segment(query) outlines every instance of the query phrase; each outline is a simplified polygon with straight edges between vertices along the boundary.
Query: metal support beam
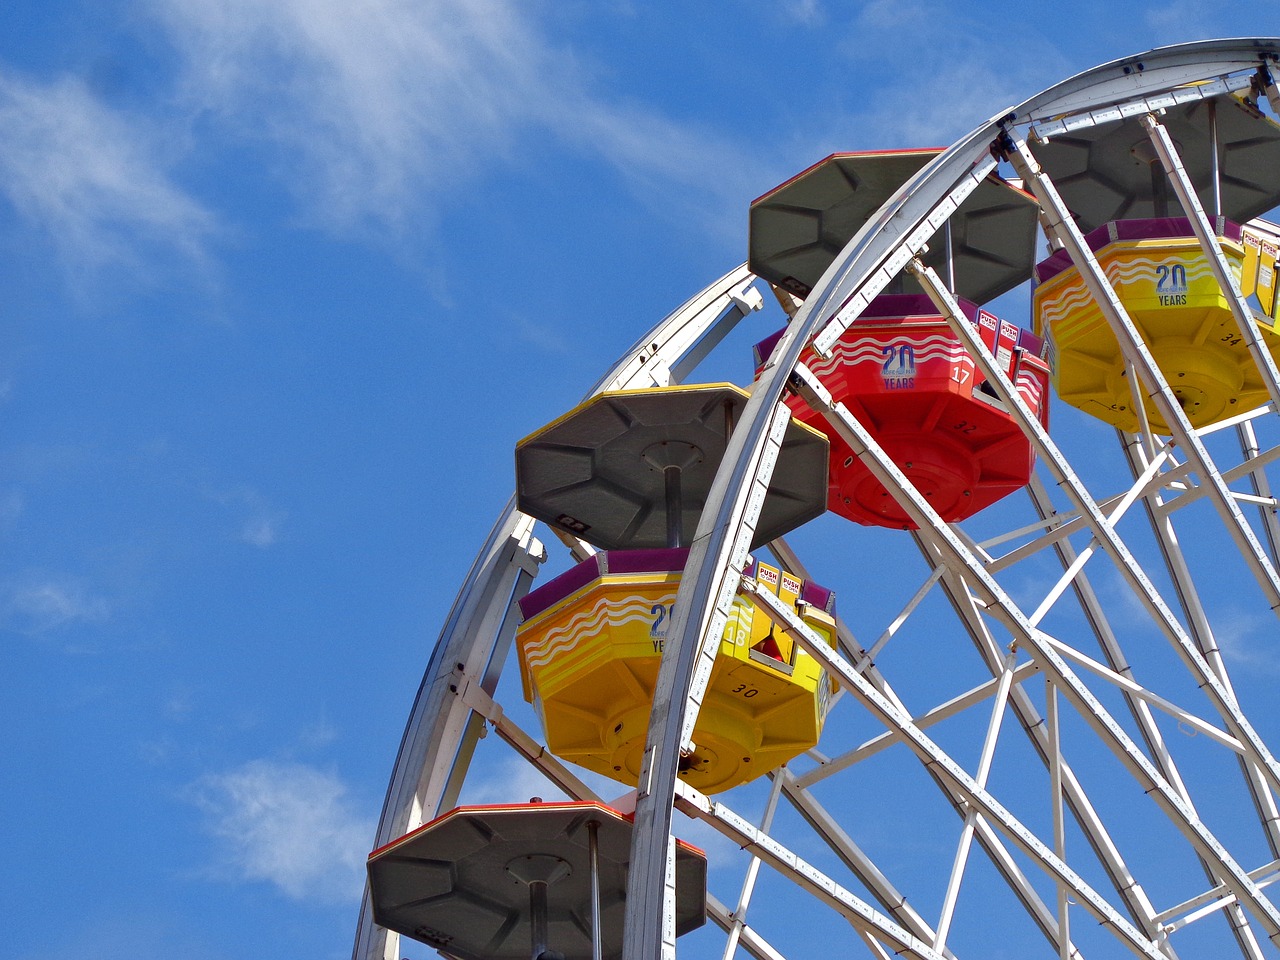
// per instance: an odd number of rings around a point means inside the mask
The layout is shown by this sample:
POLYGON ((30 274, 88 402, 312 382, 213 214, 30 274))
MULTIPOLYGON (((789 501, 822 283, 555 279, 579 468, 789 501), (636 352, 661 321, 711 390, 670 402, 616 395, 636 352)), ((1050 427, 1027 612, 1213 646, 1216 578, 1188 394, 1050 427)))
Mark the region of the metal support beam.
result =
POLYGON ((1230 309, 1274 406, 1280 410, 1280 371, 1262 338, 1258 326, 1224 255, 1213 228, 1208 219, 1167 130, 1152 114, 1146 114, 1141 119, 1167 177, 1179 199, 1213 274, 1229 304, 1230 309))
MULTIPOLYGON (((1170 640, 1199 685, 1204 689, 1234 736, 1246 745, 1251 760, 1264 769, 1274 789, 1280 789, 1280 766, 1244 716, 1233 696, 1219 679, 1098 506, 1038 419, 1033 415, 995 360, 932 270, 917 262, 914 272, 990 383, 1029 439, 1043 463, 1089 523, 1090 531, 1102 542, 1134 592, 1170 640)), ((893 463, 885 460, 888 468, 882 481, 891 490, 902 490, 894 485, 904 481, 908 484, 899 501, 910 512, 914 489, 893 463)), ((811 394, 814 385, 828 398, 810 401, 830 406, 829 395, 806 369, 802 378, 804 386, 811 394)), ((937 519, 944 540, 956 541, 958 537, 937 519)), ((878 477, 883 468, 874 454, 867 464, 878 477)), ((962 567, 969 561, 961 558, 971 556, 966 549, 955 555, 962 567)), ((979 571, 982 580, 994 585, 994 581, 984 569, 979 571)), ((844 436, 843 423, 833 421, 833 426, 844 436)), ((855 431, 868 436, 859 424, 855 431)), ((853 420, 845 410, 843 416, 853 420)))
MULTIPOLYGON (((532 539, 532 521, 515 510, 514 496, 504 508, 466 577, 439 636, 411 711, 389 784, 374 846, 384 845, 424 821, 457 786, 468 765, 467 744, 473 742, 480 728, 468 709, 447 688, 458 663, 470 675, 485 675, 495 684, 504 659, 495 655, 504 638, 500 634, 511 604, 528 586, 534 569, 544 556, 541 545, 532 539)), ((746 311, 760 307, 758 293, 752 288, 753 276, 744 264, 723 275, 661 321, 625 353, 597 383, 591 392, 669 383, 681 360, 692 352, 711 348, 746 311)), ((399 960, 398 935, 374 926, 367 893, 362 906, 352 953, 353 960, 399 960)), ((574 555, 587 552, 580 545, 574 555)))
POLYGON ((1224 523, 1261 588, 1269 606, 1280 616, 1280 579, 1205 448, 1193 429, 1165 379, 1054 186, 1040 167, 1024 141, 1007 136, 1003 142, 1006 155, 1047 214, 1052 228, 1063 242, 1095 302, 1111 327, 1127 360, 1137 369, 1146 398, 1155 405, 1187 459, 1199 475, 1224 523))
MULTIPOLYGON (((797 367, 795 381, 806 401, 823 415, 886 488, 891 490, 912 519, 928 537, 947 563, 966 573, 992 611, 1014 635, 1018 643, 1031 654, 1086 721, 1176 825, 1201 856, 1213 865, 1216 874, 1226 880, 1243 905, 1263 924, 1268 936, 1280 942, 1280 912, 1262 893, 1163 776, 1065 662, 1044 639, 1009 596, 987 573, 859 422, 841 404, 833 403, 828 392, 803 365, 797 367)), ((1274 761, 1245 721, 1243 728, 1274 776, 1280 777, 1274 761)), ((1056 874, 1057 863, 1055 858, 1042 862, 1051 863, 1056 874)), ((1003 387, 1010 388, 1006 377, 1003 387)))
POLYGON ((849 920, 859 931, 890 945, 895 954, 920 960, 946 960, 945 956, 864 901, 724 805, 713 801, 680 781, 675 792, 675 802, 683 812, 701 819, 762 860, 849 920))
POLYGON ((978 812, 1058 882, 1066 884, 1084 907, 1116 934, 1131 951, 1156 960, 1168 960, 1157 944, 1148 939, 990 794, 892 704, 875 690, 777 598, 751 581, 744 578, 743 587, 778 626, 843 683, 847 683, 861 704, 882 722, 901 733, 911 750, 934 770, 978 812))

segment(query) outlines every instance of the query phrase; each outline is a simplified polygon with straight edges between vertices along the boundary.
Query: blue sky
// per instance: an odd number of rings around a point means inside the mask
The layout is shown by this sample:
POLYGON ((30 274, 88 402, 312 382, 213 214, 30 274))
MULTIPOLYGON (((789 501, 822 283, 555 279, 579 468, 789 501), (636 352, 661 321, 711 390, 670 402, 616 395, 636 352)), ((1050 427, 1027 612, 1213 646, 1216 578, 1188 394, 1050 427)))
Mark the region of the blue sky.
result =
MULTIPOLYGON (((1033 16, 1026 4, 794 0, 727 5, 437 0, 153 0, 85 2, 14 0, 0 9, 0 740, 1 940, 9 957, 335 958, 349 956, 363 866, 402 727, 434 637, 470 560, 511 489, 514 441, 571 407, 615 355, 662 315, 745 257, 748 202, 833 151, 945 145, 1002 108, 1091 65, 1168 42, 1280 31, 1280 15, 1210 3, 1076 3, 1069 17, 1033 16)), ((751 321, 755 340, 782 323, 777 313, 751 321)))

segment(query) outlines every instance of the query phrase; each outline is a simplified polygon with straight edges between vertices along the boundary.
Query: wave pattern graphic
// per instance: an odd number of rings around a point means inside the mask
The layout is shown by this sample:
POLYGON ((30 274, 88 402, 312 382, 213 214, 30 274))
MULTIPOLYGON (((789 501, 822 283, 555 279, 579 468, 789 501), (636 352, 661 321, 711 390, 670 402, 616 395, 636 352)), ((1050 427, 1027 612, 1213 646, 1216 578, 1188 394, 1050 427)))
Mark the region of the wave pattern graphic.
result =
POLYGON ((611 629, 635 623, 651 624, 654 618, 653 607, 659 604, 669 608, 676 595, 672 594, 650 597, 631 595, 621 599, 601 598, 587 610, 580 611, 559 627, 549 631, 536 641, 525 645, 524 650, 527 665, 531 668, 543 666, 556 657, 574 649, 582 639, 599 634, 606 626, 611 629))
MULTIPOLYGON (((868 337, 851 344, 838 342, 831 358, 812 362, 809 367, 820 376, 829 374, 842 366, 873 361, 879 365, 885 361, 884 348, 896 348, 904 342, 899 338, 876 338, 868 337)), ((934 335, 912 345, 917 365, 934 360, 944 360, 974 371, 977 365, 960 342, 941 335, 934 335)), ((1030 404, 1037 405, 1041 402, 1043 391, 1040 378, 1034 372, 1023 372, 1018 375, 1016 386, 1030 404)), ((1089 298, 1086 290, 1080 298, 1080 302, 1087 302, 1089 298)))
POLYGON ((837 341, 830 358, 815 358, 810 364, 811 370, 819 376, 829 375, 841 367, 870 362, 882 365, 889 357, 886 351, 892 351, 896 357, 898 347, 905 346, 912 348, 917 366, 923 363, 940 360, 948 362, 972 362, 961 342, 941 334, 934 334, 917 341, 906 339, 901 336, 882 337, 864 336, 851 343, 843 341, 837 341))
POLYGON ((1092 307, 1093 300, 1087 289, 1080 283, 1067 288, 1059 299, 1048 305, 1042 304, 1040 308, 1040 318, 1045 327, 1051 329, 1061 326, 1068 316, 1092 307))
POLYGON ((1042 401, 1043 390, 1040 378, 1032 373, 1020 372, 1015 385, 1018 392, 1029 406, 1034 410, 1038 410, 1042 401))
MULTIPOLYGON (((1122 263, 1113 261, 1106 265, 1105 274, 1114 288, 1145 282, 1155 285, 1158 280, 1157 267, 1169 265, 1169 260, 1156 260, 1146 257, 1139 257, 1122 263)), ((1092 299, 1082 281, 1078 279, 1069 286, 1061 299, 1050 305, 1041 308, 1040 315, 1044 323, 1052 324, 1092 303, 1092 299)), ((1205 281, 1216 283, 1207 259, 1191 258, 1191 262, 1180 260, 1174 261, 1185 267, 1188 286, 1205 281)), ((1239 273, 1232 263, 1233 272, 1239 273)))

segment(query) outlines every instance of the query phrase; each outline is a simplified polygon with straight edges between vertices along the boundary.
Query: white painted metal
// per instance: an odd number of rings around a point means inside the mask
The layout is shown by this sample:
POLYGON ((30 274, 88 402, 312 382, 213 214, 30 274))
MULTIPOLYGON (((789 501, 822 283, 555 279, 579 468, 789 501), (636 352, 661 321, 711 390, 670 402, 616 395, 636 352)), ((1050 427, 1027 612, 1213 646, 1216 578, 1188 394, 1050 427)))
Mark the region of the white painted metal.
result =
MULTIPOLYGON (((977 816, 976 810, 970 809, 965 812, 965 820, 952 868, 933 945, 937 949, 943 949, 954 913, 955 906, 971 847, 977 816)), ((997 741, 1006 710, 1009 692, 1015 671, 1014 659, 1011 655, 999 677, 997 691, 993 701, 987 733, 984 739, 975 782, 985 790, 997 741)), ((1060 908, 1059 917, 1059 929, 1065 931, 1064 917, 1060 908)), ((1063 939, 1062 950, 1068 952, 1069 940, 1063 939)), ((1055 750, 1055 768, 1060 770, 1055 750)))
MULTIPOLYGON (((828 415, 833 426, 911 514, 913 520, 933 533, 931 543, 956 570, 966 570, 972 585, 1016 638, 1036 658, 1047 675, 1136 778, 1238 898, 1262 924, 1269 938, 1280 938, 1280 912, 1266 898, 1227 851, 1097 699, 997 583, 988 577, 954 532, 948 528, 857 420, 840 403, 835 403, 808 371, 799 367, 805 401, 828 415)), ((1047 848, 974 784, 968 774, 954 767, 907 718, 871 697, 863 702, 903 734, 913 730, 912 744, 955 778, 955 785, 973 802, 983 802, 988 810, 999 810, 998 819, 1008 827, 1011 837, 1051 870, 1060 882, 1067 883, 1091 906, 1099 910, 1101 922, 1117 924, 1113 909, 1047 848)), ((825 651, 816 654, 806 646, 811 654, 829 664, 825 651)), ((849 679, 844 671, 837 672, 844 681, 849 679)), ((1127 924, 1116 929, 1131 931, 1127 924)))
MULTIPOLYGON (((758 960, 783 960, 779 949, 743 917, 753 889, 778 874, 809 894, 813 911, 830 909, 850 922, 871 956, 953 957, 976 842, 1057 957, 1080 957, 1084 910, 1114 938, 1097 949, 1174 960, 1180 938, 1224 916, 1241 957, 1279 956, 1280 913, 1270 895, 1280 856, 1280 766, 1239 702, 1174 523, 1175 515, 1207 497, 1234 549, 1260 586, 1263 608, 1280 606, 1274 556, 1280 525, 1265 468, 1280 456, 1273 409, 1245 412, 1211 429, 1192 430, 1066 213, 1025 145, 1026 139, 1149 114, 1165 105, 1252 88, 1280 107, 1268 66, 1280 59, 1280 40, 1247 40, 1182 45, 1094 68, 988 121, 924 168, 854 237, 798 311, 759 381, 736 430, 695 536, 667 642, 639 789, 626 920, 625 960, 653 960, 675 954, 669 897, 673 810, 701 818, 748 850, 743 888, 735 911, 709 896, 708 915, 728 933, 726 957, 739 945, 758 960), (1047 211, 1043 221, 1090 279, 1145 390, 1174 429, 1171 443, 1144 431, 1121 442, 1132 480, 1097 496, 996 366, 940 279, 915 261, 968 191, 997 166, 997 155, 1011 160, 1047 211), (904 269, 913 269, 1035 449, 1042 466, 1029 491, 1038 522, 1020 517, 981 541, 941 521, 861 425, 798 363, 806 342, 827 353, 868 302, 904 269), (910 585, 887 625, 870 625, 871 649, 863 649, 843 621, 836 654, 768 593, 740 575, 786 409, 780 402, 794 388, 821 411, 920 527, 916 537, 929 571, 910 585), (803 648, 824 663, 843 689, 838 711, 877 721, 882 731, 823 744, 817 765, 775 771, 770 806, 760 826, 678 782, 675 768, 689 743, 725 612, 738 590, 750 592, 803 648), (818 796, 881 758, 906 751, 917 759, 956 819, 935 929, 900 877, 867 853, 848 818, 834 815, 818 796), (1068 763, 1081 729, 1199 864, 1191 895, 1153 905, 1144 862, 1126 860, 1130 838, 1113 834, 1087 785, 1095 771, 1068 763), (991 677, 925 702, 895 687, 879 667, 942 596, 991 677), (1182 730, 1239 765, 1263 841, 1245 846, 1223 842, 1198 808, 1193 778, 1180 770, 1160 723, 1182 730), (1092 585, 1103 569, 1165 639, 1203 702, 1145 685, 1145 657, 1111 621, 1117 601, 1092 585), (1047 839, 995 795, 990 774, 1019 728, 1041 766, 1050 802, 1041 807, 1047 839), (792 835, 770 833, 777 796, 786 797, 819 845, 850 873, 848 882, 799 855, 792 835), (987 720, 972 769, 930 735, 984 704, 987 720), (1132 540, 1137 502, 1145 508, 1162 567, 1145 566, 1132 540), (1238 429, 1243 461, 1229 464, 1207 438, 1230 426, 1238 429), (1011 596, 1011 583, 1034 568, 1039 592, 1023 606, 1011 596), (1268 550, 1246 519, 1240 504, 1257 505, 1268 550), (1074 603, 1077 625, 1061 631, 1052 619, 1074 603), (1063 571, 1046 577, 1038 566, 1048 550, 1063 571), (1179 611, 1164 599, 1156 579, 1173 587, 1179 611), (1237 481, 1253 483, 1251 494, 1230 488, 1237 481), (1128 721, 1103 703, 1120 703, 1128 721)), ((508 508, 458 598, 410 722, 379 836, 432 815, 465 777, 468 745, 484 723, 571 796, 591 796, 591 789, 508 718, 493 698, 514 597, 527 588, 541 552, 525 521, 508 508)), ((693 299, 633 348, 597 388, 664 384, 682 378, 760 297, 741 268, 693 299)), ((354 960, 393 960, 395 948, 363 919, 354 960)), ((774 547, 787 569, 804 571, 789 546, 774 547)), ((1177 148, 1162 158, 1179 187, 1177 148)))
MULTIPOLYGON (((1092 296, 1110 325, 1127 359, 1139 376, 1130 378, 1131 383, 1141 380, 1144 396, 1153 402, 1196 471, 1267 597, 1270 607, 1280 613, 1280 578, 1239 509, 1204 445, 1196 434, 1159 368, 1053 185, 1022 140, 1012 140, 1009 159, 1050 216, 1051 227, 1069 252, 1092 296)), ((1144 408, 1140 402, 1135 408, 1140 411, 1144 408)))
MULTIPOLYGON (((1050 873, 1058 882, 1066 885, 1087 909, 1091 910, 1101 923, 1108 924, 1134 949, 1151 958, 1163 958, 1156 945, 1148 940, 1045 844, 982 787, 890 701, 878 692, 767 590, 759 589, 753 581, 743 580, 743 586, 782 628, 811 655, 854 691, 859 700, 883 722, 899 732, 923 761, 930 764, 987 820, 1003 830, 1006 837, 1050 873)), ((768 849, 775 844, 756 837, 755 845, 768 849)), ((718 819, 724 817, 721 805, 715 804, 714 812, 718 819)), ((778 859, 784 867, 790 865, 786 856, 779 852, 778 859)), ((1242 884, 1255 885, 1246 877, 1241 877, 1242 884)), ((748 835, 739 828, 739 835, 748 835)))
MULTIPOLYGON (((1211 693, 1228 723, 1238 727, 1237 735, 1256 749, 1259 763, 1268 768, 1273 787, 1280 787, 1280 768, 1239 710, 1234 699, 1187 634, 1153 584, 1050 437, 1023 401, 971 326, 964 322, 958 306, 928 267, 919 263, 917 273, 925 283, 927 291, 971 354, 1002 402, 1017 418, 1025 434, 1031 439, 1044 463, 1085 516, 1095 537, 1105 542, 1121 573, 1130 583, 1134 591, 1165 630, 1202 686, 1211 693)), ((987 579, 986 571, 975 564, 975 572, 987 579)), ((896 479, 890 474, 891 488, 897 494, 896 479)), ((956 534, 948 529, 943 536, 948 539, 956 538, 956 534)), ((1218 485, 1225 491, 1225 483, 1215 471, 1218 485)), ((904 503, 915 491, 902 491, 904 503)), ((1101 283, 1110 289, 1103 276, 1101 283)))
POLYGON ((923 960, 943 960, 944 956, 810 864, 800 858, 722 803, 715 802, 679 782, 675 790, 676 802, 684 812, 703 819, 741 846, 782 872, 813 895, 842 914, 861 931, 892 946, 896 954, 923 960))
MULTIPOLYGON (((744 926, 747 912, 756 883, 761 862, 758 857, 753 856, 748 864, 747 871, 737 905, 733 913, 733 923, 727 938, 722 960, 732 960, 744 926)), ((775 777, 772 783, 766 807, 760 822, 760 830, 767 833, 771 829, 782 787, 782 777, 775 777)))
MULTIPOLYGON (((468 677, 486 676, 486 690, 492 694, 507 651, 499 649, 504 624, 508 641, 516 620, 510 614, 514 603, 527 590, 537 564, 546 553, 532 536, 532 521, 515 511, 514 496, 504 509, 468 575, 440 635, 412 709, 393 771, 376 838, 376 847, 391 841, 434 817, 455 792, 470 760, 465 751, 479 733, 479 721, 456 694, 458 668, 468 677)), ((746 312, 759 309, 763 302, 744 264, 724 275, 663 320, 627 351, 591 392, 662 385, 672 382, 672 371, 691 354, 708 352, 746 312)), ((353 960, 399 960, 398 937, 374 925, 366 891, 353 948, 353 960)))
POLYGON ((1226 293, 1229 305, 1246 345, 1267 389, 1272 403, 1280 408, 1280 372, 1262 340, 1257 323, 1243 296, 1184 168, 1169 133, 1153 114, 1146 114, 1142 120, 1157 154, 1187 216, 1220 288, 1226 293))

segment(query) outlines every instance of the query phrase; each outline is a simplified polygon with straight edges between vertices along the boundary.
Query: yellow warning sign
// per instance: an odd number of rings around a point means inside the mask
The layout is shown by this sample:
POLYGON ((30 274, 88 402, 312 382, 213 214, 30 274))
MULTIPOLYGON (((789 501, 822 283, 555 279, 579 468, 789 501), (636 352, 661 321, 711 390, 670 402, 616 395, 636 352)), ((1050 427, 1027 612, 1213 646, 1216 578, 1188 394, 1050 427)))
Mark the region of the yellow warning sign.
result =
POLYGON ((1274 311, 1276 292, 1276 281, 1275 270, 1276 266, 1277 246, 1263 240, 1261 246, 1258 267, 1258 272, 1255 292, 1262 310, 1267 315, 1274 316, 1274 311))
POLYGON ((1258 276, 1261 243, 1261 239, 1247 230, 1242 230, 1242 242, 1244 249, 1244 255, 1240 280, 1241 292, 1246 299, 1256 291, 1258 276))

